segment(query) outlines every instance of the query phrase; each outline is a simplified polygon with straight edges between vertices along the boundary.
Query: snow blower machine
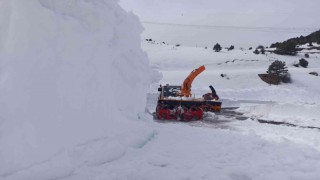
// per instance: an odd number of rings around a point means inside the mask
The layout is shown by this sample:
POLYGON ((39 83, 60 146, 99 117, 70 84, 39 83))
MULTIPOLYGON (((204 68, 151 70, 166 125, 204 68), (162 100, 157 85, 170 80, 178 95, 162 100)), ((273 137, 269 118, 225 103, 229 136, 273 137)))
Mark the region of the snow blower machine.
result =
POLYGON ((172 85, 168 85, 162 86, 161 84, 158 90, 160 93, 158 99, 155 115, 155 119, 162 120, 179 120, 183 121, 202 120, 205 112, 219 112, 221 109, 221 102, 218 102, 219 98, 214 88, 210 84, 211 93, 207 93, 202 96, 202 98, 197 98, 191 94, 191 86, 194 79, 201 73, 205 70, 205 66, 200 66, 200 67, 192 71, 187 78, 183 82, 182 86, 172 85))

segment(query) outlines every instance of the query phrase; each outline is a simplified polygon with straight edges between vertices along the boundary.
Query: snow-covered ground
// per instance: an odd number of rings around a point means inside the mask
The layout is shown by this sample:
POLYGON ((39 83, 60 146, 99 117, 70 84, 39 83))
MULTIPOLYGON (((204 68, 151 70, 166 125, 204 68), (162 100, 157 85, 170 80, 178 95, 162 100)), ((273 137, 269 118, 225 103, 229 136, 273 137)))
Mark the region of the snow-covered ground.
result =
MULTIPOLYGON (((293 146, 315 148, 318 152, 320 149, 320 133, 319 129, 320 125, 320 93, 319 76, 310 75, 309 72, 320 72, 320 54, 314 53, 307 60, 309 64, 308 68, 299 68, 292 66, 304 57, 304 52, 300 53, 296 56, 281 56, 269 53, 265 55, 255 55, 252 50, 239 50, 228 51, 225 49, 220 52, 215 52, 210 48, 206 49, 202 47, 177 47, 158 42, 153 43, 147 42, 143 42, 143 47, 148 53, 153 68, 158 70, 163 73, 163 78, 160 83, 165 84, 179 85, 190 72, 201 65, 206 65, 206 70, 196 78, 193 84, 193 93, 199 96, 210 91, 208 87, 210 84, 214 86, 223 103, 223 107, 239 107, 236 111, 242 114, 247 118, 240 120, 233 118, 215 115, 208 121, 188 124, 191 126, 211 128, 215 131, 218 129, 224 129, 233 133, 250 137, 259 137, 271 143, 277 143, 281 144, 292 143, 293 146), (258 76, 259 73, 265 73, 268 67, 274 60, 286 61, 292 80, 292 84, 284 84, 277 86, 265 84, 258 76), (263 124, 258 122, 258 120, 279 122, 296 125, 297 127, 282 125, 263 124), (220 76, 224 73, 224 77, 220 76)), ((157 95, 156 91, 159 84, 155 84, 150 88, 149 101, 148 107, 153 110, 157 95)), ((299 176, 286 174, 283 177, 278 174, 273 177, 268 177, 264 179, 288 179, 299 176)), ((302 179, 318 179, 320 175, 312 177, 299 177, 302 179)), ((261 177, 256 177, 249 175, 246 179, 258 179, 261 177)), ((256 150, 254 150, 247 153, 256 153, 256 150)), ((291 160, 296 159, 291 156, 291 160)))
MULTIPOLYGON (((210 92, 208 86, 213 85, 216 89, 223 103, 223 107, 240 107, 237 111, 242 113, 251 119, 243 122, 231 121, 232 126, 247 132, 251 130, 265 138, 277 140, 284 137, 288 139, 296 140, 300 143, 311 144, 315 147, 320 150, 318 130, 300 129, 306 136, 296 135, 294 128, 286 128, 288 132, 282 130, 284 127, 279 127, 260 124, 251 120, 258 119, 288 123, 305 127, 320 127, 320 93, 319 76, 310 75, 309 72, 320 72, 320 54, 310 54, 310 58, 306 58, 309 63, 308 68, 299 68, 292 66, 304 57, 304 53, 300 53, 296 56, 282 56, 270 53, 255 55, 252 50, 236 50, 228 51, 224 49, 220 52, 214 52, 211 48, 181 47, 176 47, 160 43, 143 42, 144 48, 148 52, 153 67, 163 73, 163 78, 160 83, 164 84, 168 83, 177 85, 181 84, 186 76, 195 68, 201 65, 206 65, 206 71, 199 75, 193 84, 193 93, 201 97, 201 95, 210 92), (258 76, 259 73, 265 73, 268 67, 274 60, 278 60, 285 61, 292 79, 292 84, 284 84, 277 86, 265 84, 258 76), (270 127, 279 132, 276 136, 272 136, 268 128, 270 127), (224 77, 220 76, 224 73, 224 77)), ((151 86, 155 91, 158 84, 151 86)), ((156 94, 156 92, 151 90, 151 94, 156 94)))
POLYGON ((2 0, 0 4, 0 144, 0 180, 140 180, 159 179, 174 180, 223 179, 227 180, 274 179, 320 179, 320 157, 319 130, 315 129, 259 124, 256 119, 284 121, 303 126, 319 126, 319 76, 308 75, 310 71, 320 71, 319 54, 311 54, 309 60, 309 68, 296 68, 291 65, 304 55, 295 57, 277 56, 272 54, 256 55, 249 51, 233 50, 216 53, 209 49, 190 47, 178 47, 142 42, 142 49, 139 35, 142 31, 141 25, 133 14, 124 12, 116 1, 104 0, 89 1, 85 0, 2 0), (225 107, 240 106, 239 111, 249 118, 243 121, 211 114, 206 121, 187 123, 154 121, 150 114, 143 112, 146 107, 153 111, 156 100, 158 83, 151 83, 160 79, 162 74, 160 83, 181 84, 190 71, 202 64, 208 69, 193 82, 193 93, 200 95, 209 91, 208 85, 212 84, 216 89, 225 107), (265 72, 269 64, 276 59, 286 61, 294 83, 277 86, 270 86, 261 81, 256 74, 265 72), (227 74, 223 79, 220 74, 227 74))

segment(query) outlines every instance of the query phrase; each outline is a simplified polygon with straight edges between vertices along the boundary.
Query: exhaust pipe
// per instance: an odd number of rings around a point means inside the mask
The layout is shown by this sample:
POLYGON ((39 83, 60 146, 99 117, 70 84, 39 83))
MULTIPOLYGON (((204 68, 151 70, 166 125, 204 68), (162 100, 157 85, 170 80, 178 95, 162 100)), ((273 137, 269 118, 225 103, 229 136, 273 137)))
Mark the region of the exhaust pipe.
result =
POLYGON ((211 89, 212 95, 217 101, 219 98, 219 97, 216 92, 212 85, 210 85, 209 88, 211 89))

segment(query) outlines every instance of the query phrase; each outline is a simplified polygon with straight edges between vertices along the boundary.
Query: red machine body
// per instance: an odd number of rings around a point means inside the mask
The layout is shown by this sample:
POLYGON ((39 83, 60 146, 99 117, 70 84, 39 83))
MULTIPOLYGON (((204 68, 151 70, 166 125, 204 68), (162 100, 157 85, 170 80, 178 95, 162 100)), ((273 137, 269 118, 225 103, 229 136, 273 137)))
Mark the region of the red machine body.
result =
POLYGON ((182 86, 175 86, 169 85, 161 86, 157 89, 160 93, 157 104, 155 116, 156 119, 165 120, 179 120, 183 121, 202 120, 204 112, 208 111, 215 112, 219 112, 221 109, 221 102, 217 101, 219 98, 216 93, 213 87, 210 85, 211 93, 208 93, 201 98, 192 97, 191 90, 191 85, 195 77, 205 70, 205 66, 202 66, 197 69, 193 70, 189 76, 187 77, 182 86))

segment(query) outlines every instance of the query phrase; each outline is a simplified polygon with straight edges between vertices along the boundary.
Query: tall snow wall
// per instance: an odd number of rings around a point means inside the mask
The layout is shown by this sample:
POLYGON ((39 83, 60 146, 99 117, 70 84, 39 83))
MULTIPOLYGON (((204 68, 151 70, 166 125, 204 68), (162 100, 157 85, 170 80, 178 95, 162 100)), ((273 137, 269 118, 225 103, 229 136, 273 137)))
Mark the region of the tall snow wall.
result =
POLYGON ((0 147, 0 173, 3 177, 21 168, 25 168, 34 163, 39 163, 67 147, 99 137, 110 137, 135 128, 135 122, 132 122, 145 107, 145 94, 150 81, 151 72, 146 54, 140 48, 142 27, 135 16, 122 10, 115 0, 0 0, 0 147))

